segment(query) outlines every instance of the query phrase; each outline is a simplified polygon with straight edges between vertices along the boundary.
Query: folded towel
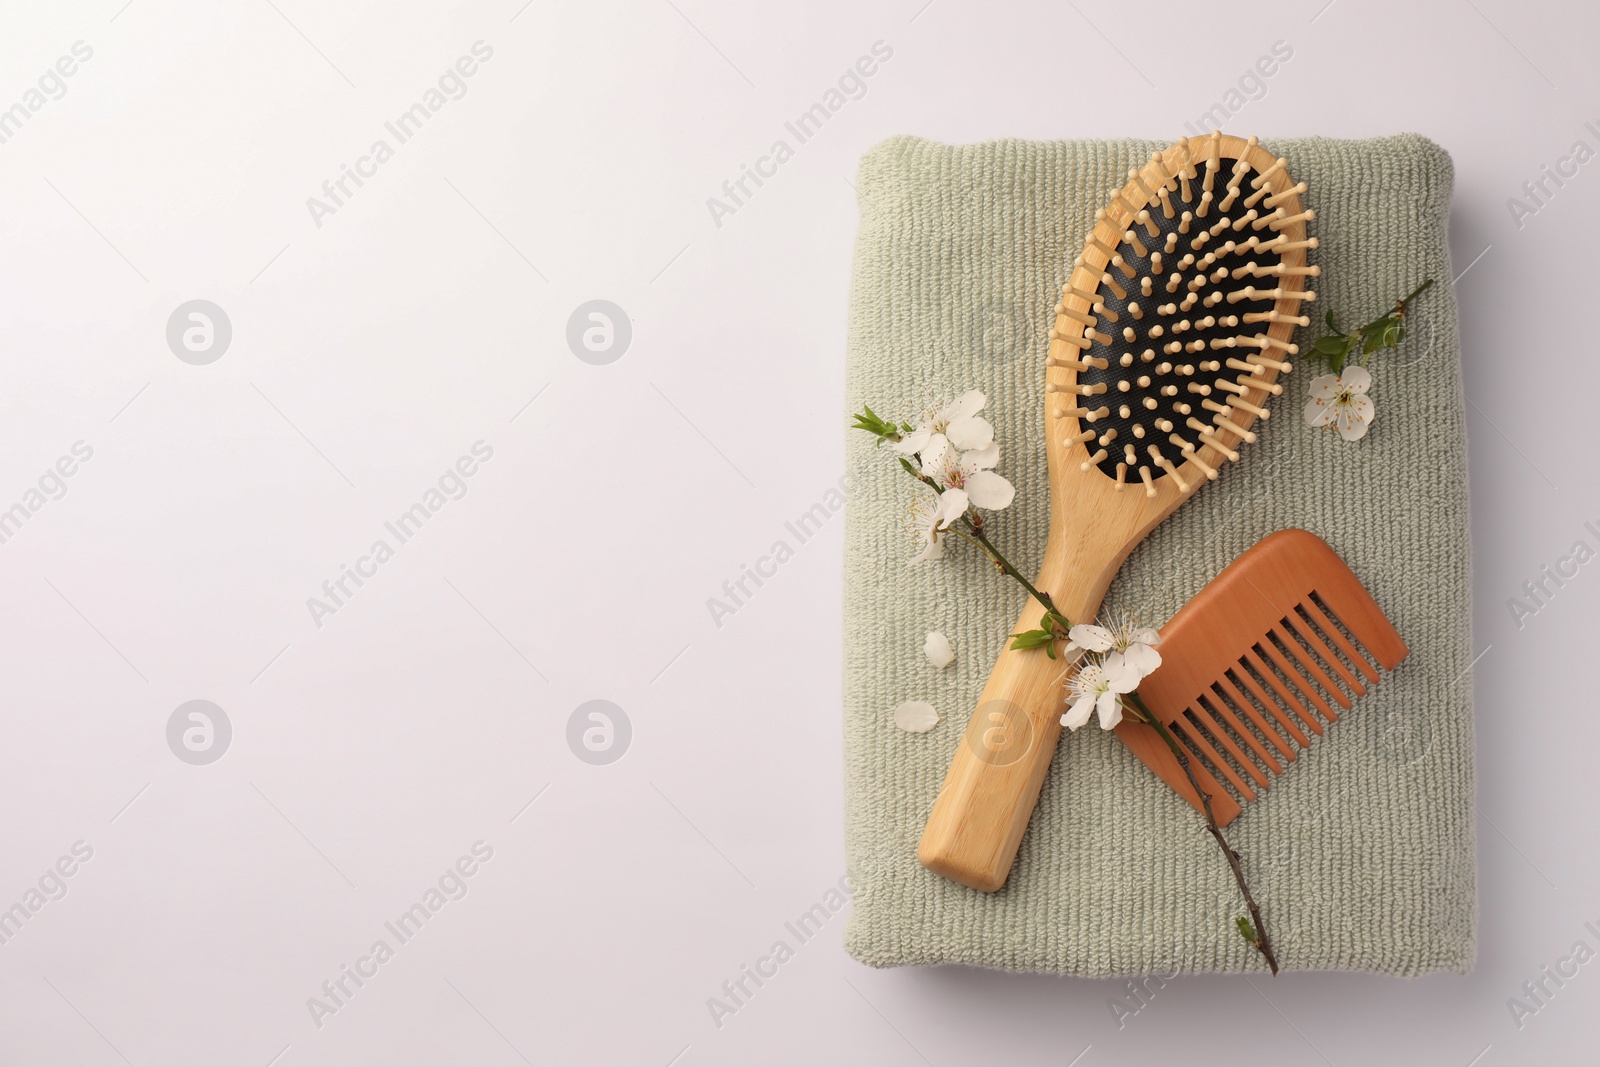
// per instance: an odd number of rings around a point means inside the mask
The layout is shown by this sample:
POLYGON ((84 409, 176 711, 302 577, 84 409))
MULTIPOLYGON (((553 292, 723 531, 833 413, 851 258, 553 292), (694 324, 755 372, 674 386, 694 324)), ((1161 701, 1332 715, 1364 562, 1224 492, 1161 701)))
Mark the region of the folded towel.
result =
MULTIPOLYGON (((1239 554, 1276 529, 1299 526, 1320 535, 1349 563, 1411 646, 1411 658, 1366 694, 1229 828, 1285 968, 1357 969, 1400 975, 1469 970, 1475 950, 1469 531, 1463 401, 1447 235, 1453 166, 1438 145, 1410 135, 1368 141, 1282 140, 1265 145, 1308 185, 1322 274, 1309 314, 1332 308, 1345 329, 1376 316, 1428 276, 1438 283, 1416 304, 1404 346, 1373 358, 1375 419, 1366 439, 1352 444, 1301 419, 1315 365, 1302 359, 1256 442, 1131 554, 1105 602, 1159 625, 1239 554)), ((845 942, 854 957, 874 966, 947 963, 1092 976, 1261 969, 1260 959, 1232 928, 1244 908, 1222 858, 1197 815, 1112 737, 1092 726, 1063 738, 1006 888, 986 895, 930 874, 915 859, 917 840, 978 695, 1025 598, 955 541, 943 561, 907 567, 914 550, 900 520, 919 488, 859 431, 848 437, 844 708, 847 866, 858 888, 845 942), (905 733, 892 723, 893 708, 906 700, 930 700, 943 717, 929 734, 905 733), (919 651, 928 630, 950 636, 957 662, 935 671, 919 651)), ((1049 313, 1098 209, 1161 141, 1000 142, 954 147, 902 136, 876 146, 859 166, 860 225, 852 286, 847 406, 908 415, 972 387, 984 390, 1017 501, 994 523, 1002 549, 1026 571, 1040 561, 1049 523, 1042 386, 1049 313)))

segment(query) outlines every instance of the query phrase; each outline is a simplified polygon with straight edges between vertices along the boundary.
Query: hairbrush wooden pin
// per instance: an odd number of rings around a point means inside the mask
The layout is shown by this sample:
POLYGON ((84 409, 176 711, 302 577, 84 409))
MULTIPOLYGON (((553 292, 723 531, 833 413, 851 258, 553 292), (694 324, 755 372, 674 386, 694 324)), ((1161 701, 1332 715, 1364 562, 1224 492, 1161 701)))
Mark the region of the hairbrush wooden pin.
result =
MULTIPOLYGON (((1286 163, 1249 141, 1214 132, 1207 139, 1185 139, 1150 158, 1100 211, 1055 309, 1046 368, 1045 398, 1052 523, 1037 585, 1072 622, 1091 622, 1120 564, 1146 535, 1256 436, 1250 425, 1265 415, 1297 348, 1290 341, 1301 303, 1315 298, 1303 285, 1319 268, 1305 264, 1308 241, 1299 198, 1306 185, 1291 183, 1286 163)), ((1008 875, 1058 741, 1063 707, 1062 663, 1035 649, 1001 652, 927 822, 917 855, 928 869, 979 890, 996 891, 1008 875)), ((1036 628, 1045 609, 1030 598, 1017 629, 1036 628)))
MULTIPOLYGON (((1273 783, 1300 749, 1308 748, 1338 716, 1328 699, 1346 709, 1367 690, 1357 672, 1373 684, 1380 679, 1368 656, 1391 671, 1409 654, 1406 644, 1358 579, 1328 545, 1306 530, 1288 529, 1269 535, 1228 566, 1161 629, 1161 667, 1139 685, 1139 696, 1186 750, 1197 779, 1211 796, 1215 820, 1224 827, 1273 783)), ((1134 754, 1198 810, 1204 807, 1175 756, 1152 727, 1125 718, 1115 732, 1134 754)))

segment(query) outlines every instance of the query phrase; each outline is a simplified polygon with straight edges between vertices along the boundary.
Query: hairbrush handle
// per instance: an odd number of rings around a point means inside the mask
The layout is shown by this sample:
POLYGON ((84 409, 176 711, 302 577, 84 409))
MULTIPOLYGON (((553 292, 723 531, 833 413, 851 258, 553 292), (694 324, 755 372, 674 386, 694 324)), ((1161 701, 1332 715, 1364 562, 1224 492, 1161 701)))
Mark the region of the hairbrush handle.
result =
MULTIPOLYGON (((919 844, 918 860, 933 872, 976 889, 991 892, 1000 889, 1006 881, 1056 749, 1064 710, 1063 682, 1072 665, 1039 649, 1012 650, 1008 647, 1000 653, 958 747, 919 844)), ((1049 594, 1058 611, 1075 623, 1092 621, 1117 570, 1132 544, 1108 558, 1103 550, 1099 560, 1059 558, 1077 553, 1047 553, 1047 560, 1058 559, 1036 583, 1049 594), (1063 577, 1052 582, 1050 572, 1064 573, 1063 577)), ((1030 596, 1013 632, 1037 628, 1045 608, 1030 596)))

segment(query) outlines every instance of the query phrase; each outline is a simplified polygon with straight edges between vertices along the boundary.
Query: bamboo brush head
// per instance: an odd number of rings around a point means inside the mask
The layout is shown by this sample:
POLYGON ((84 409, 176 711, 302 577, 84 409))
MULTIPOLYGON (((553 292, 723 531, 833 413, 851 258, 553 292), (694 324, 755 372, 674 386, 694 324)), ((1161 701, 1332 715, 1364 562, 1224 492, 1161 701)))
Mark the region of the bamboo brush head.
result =
POLYGON ((1129 180, 1100 212, 1057 306, 1045 374, 1052 472, 1104 477, 1116 494, 1130 486, 1166 514, 1226 462, 1239 459, 1238 446, 1255 441, 1253 421, 1268 418, 1268 401, 1283 391, 1276 379, 1291 370, 1297 347, 1289 341, 1294 327, 1310 322, 1298 309, 1316 296, 1304 286, 1320 269, 1306 264, 1306 252, 1318 244, 1304 232, 1314 213, 1300 210, 1304 183, 1292 184, 1284 161, 1249 141, 1214 132, 1205 138, 1184 139, 1129 172, 1129 180))

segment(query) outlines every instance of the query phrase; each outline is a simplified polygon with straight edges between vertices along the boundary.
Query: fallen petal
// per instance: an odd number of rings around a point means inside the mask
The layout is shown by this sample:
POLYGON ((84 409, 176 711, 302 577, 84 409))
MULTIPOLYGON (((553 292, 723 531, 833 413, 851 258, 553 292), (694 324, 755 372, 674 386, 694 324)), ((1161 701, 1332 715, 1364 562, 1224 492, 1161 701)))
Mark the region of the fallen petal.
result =
POLYGON ((934 667, 942 669, 954 661, 955 655, 952 644, 946 636, 939 632, 930 632, 926 635, 923 651, 929 661, 934 667))
POLYGON ((903 703, 896 708, 893 715, 896 725, 907 732, 924 733, 932 729, 939 720, 939 715, 932 705, 926 702, 913 701, 903 703))

